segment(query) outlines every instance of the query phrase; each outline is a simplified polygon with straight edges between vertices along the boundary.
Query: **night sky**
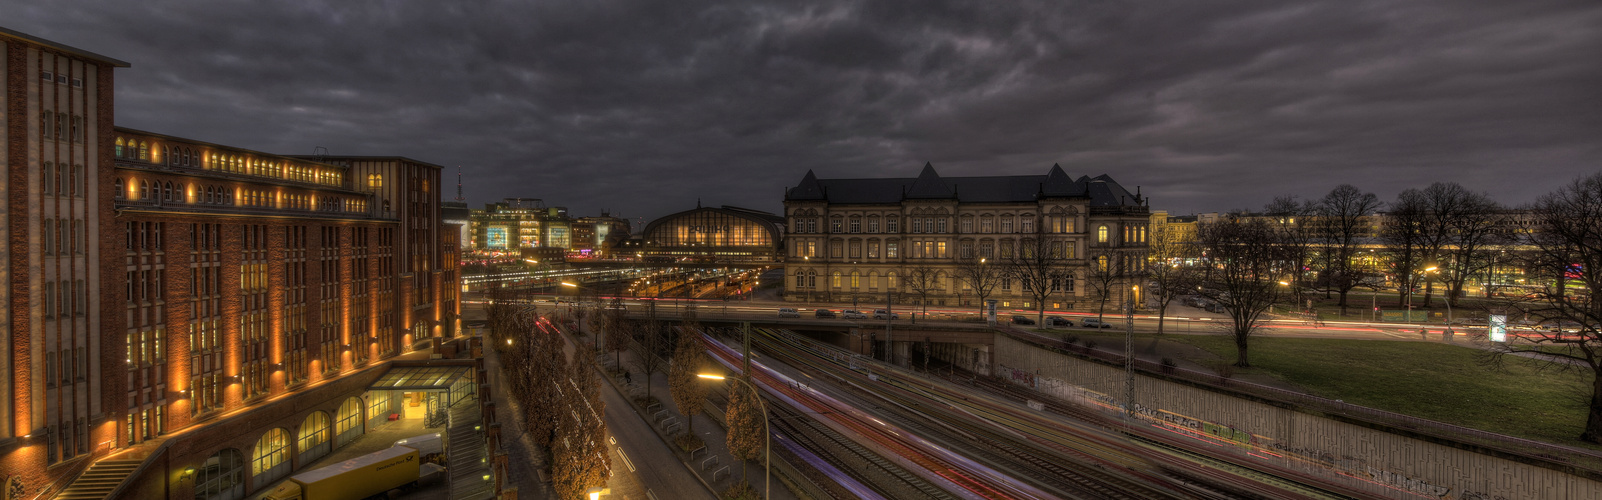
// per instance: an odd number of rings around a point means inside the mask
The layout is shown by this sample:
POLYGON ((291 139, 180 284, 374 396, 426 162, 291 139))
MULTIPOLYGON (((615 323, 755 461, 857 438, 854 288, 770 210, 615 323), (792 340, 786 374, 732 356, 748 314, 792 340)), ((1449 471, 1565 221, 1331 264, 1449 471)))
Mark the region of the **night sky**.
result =
POLYGON ((1602 170, 1602 1, 1406 0, 1305 2, 915 1, 431 1, 237 2, 0 0, 0 26, 131 62, 117 74, 117 125, 275 153, 308 155, 319 145, 338 155, 401 155, 447 166, 447 186, 461 165, 471 206, 506 197, 540 198, 586 216, 608 208, 616 215, 649 219, 705 203, 779 211, 783 192, 812 168, 821 177, 912 177, 928 161, 943 175, 1042 175, 1056 162, 1073 176, 1105 174, 1152 197, 1152 207, 1179 214, 1259 207, 1276 195, 1321 196, 1339 183, 1352 183, 1389 201, 1400 190, 1449 179, 1516 206, 1582 174, 1602 170))

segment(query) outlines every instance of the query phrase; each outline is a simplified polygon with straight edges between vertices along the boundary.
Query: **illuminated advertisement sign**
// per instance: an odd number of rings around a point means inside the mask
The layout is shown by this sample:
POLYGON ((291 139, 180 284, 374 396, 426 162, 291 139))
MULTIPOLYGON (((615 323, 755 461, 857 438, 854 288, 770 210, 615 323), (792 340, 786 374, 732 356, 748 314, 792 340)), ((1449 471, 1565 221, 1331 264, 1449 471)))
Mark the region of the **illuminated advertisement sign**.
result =
POLYGON ((508 244, 508 233, 507 228, 499 226, 494 227, 490 227, 486 229, 487 240, 486 244, 487 248, 496 249, 506 249, 508 244))
POLYGON ((1494 342, 1506 342, 1506 315, 1493 315, 1489 315, 1488 330, 1490 340, 1494 342))

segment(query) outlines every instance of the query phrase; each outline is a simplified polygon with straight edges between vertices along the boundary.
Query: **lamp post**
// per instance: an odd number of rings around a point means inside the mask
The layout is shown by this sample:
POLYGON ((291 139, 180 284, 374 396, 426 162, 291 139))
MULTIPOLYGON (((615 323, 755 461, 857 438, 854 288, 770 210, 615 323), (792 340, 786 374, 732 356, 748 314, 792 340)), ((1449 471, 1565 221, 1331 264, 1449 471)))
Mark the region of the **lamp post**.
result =
POLYGON ((768 499, 771 491, 771 431, 769 427, 768 414, 765 402, 761 397, 759 392, 752 383, 741 378, 729 378, 724 376, 712 374, 697 374, 700 378, 712 380, 733 380, 744 384, 751 389, 759 404, 764 418, 764 427, 765 449, 764 455, 765 483, 764 499, 768 499))

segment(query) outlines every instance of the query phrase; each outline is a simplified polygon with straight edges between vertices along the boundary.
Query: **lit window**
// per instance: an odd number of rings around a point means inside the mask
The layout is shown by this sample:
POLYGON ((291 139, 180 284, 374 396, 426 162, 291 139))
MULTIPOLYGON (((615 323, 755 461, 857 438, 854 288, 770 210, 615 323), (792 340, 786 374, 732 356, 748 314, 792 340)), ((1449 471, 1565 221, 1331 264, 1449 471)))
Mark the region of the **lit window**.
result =
POLYGON ((1099 243, 1106 243, 1108 240, 1108 230, 1107 226, 1103 225, 1098 227, 1097 238, 1099 243))

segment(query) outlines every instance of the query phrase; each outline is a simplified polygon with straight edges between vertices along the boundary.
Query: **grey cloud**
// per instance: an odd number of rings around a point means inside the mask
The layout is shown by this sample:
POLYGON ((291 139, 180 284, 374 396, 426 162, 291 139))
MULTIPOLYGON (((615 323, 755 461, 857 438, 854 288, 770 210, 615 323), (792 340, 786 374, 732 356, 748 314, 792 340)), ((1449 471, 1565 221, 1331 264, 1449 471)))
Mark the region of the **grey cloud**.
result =
POLYGON ((6 27, 131 61, 118 75, 118 124, 262 150, 304 155, 320 144, 340 154, 399 154, 467 170, 466 194, 474 204, 509 196, 536 196, 586 214, 606 208, 630 217, 654 217, 705 202, 777 210, 783 189, 811 168, 826 176, 911 176, 927 160, 947 175, 1038 174, 1058 162, 1075 175, 1108 173, 1154 197, 1155 207, 1179 213, 1258 206, 1279 193, 1314 197, 1346 181, 1389 198, 1402 189, 1452 179, 1511 204, 1526 201, 1580 172, 1602 166, 1601 67, 1592 62, 1602 43, 1602 7, 1586 1, 1445 1, 1129 3, 1097 0, 1020 2, 841 1, 799 2, 486 1, 482 2, 31 2, 0 0, 6 27))

